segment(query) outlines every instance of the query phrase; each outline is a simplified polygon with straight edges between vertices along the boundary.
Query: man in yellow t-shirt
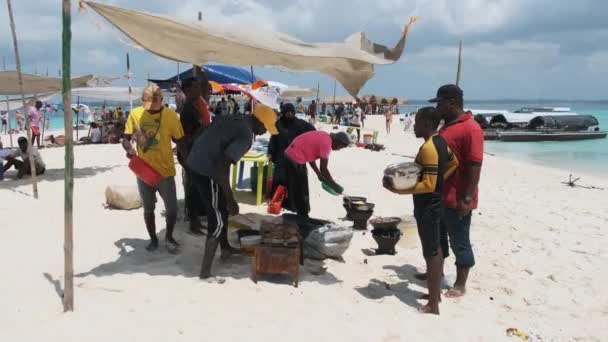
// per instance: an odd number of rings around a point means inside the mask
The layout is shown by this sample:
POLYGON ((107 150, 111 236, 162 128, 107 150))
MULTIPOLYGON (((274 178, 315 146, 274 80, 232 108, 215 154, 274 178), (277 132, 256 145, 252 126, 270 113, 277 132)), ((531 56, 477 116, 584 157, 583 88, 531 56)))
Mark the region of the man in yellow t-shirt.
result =
POLYGON ((144 88, 142 99, 144 106, 135 108, 131 111, 125 126, 125 137, 123 141, 123 146, 127 152, 127 158, 137 156, 142 159, 162 176, 161 182, 154 186, 150 186, 140 179, 137 179, 138 188, 144 205, 144 220, 151 240, 146 249, 152 251, 158 248, 158 239, 156 233, 155 215, 154 214, 157 191, 165 203, 166 219, 166 245, 169 253, 177 253, 179 245, 172 236, 177 217, 177 206, 176 187, 174 178, 176 173, 171 141, 177 143, 184 135, 183 129, 177 114, 172 110, 163 106, 163 99, 161 89, 156 85, 150 85, 144 88), (132 139, 136 142, 137 149, 133 150, 132 139))

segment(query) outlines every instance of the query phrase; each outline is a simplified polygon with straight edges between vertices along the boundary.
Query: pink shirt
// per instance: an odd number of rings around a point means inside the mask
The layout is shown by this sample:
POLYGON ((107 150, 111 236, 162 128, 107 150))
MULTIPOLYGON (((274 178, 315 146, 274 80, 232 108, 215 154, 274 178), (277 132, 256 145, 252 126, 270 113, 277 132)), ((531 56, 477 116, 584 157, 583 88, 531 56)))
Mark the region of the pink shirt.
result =
POLYGON ((289 159, 298 164, 304 164, 315 161, 318 159, 328 159, 332 149, 332 140, 328 132, 321 131, 311 131, 302 134, 295 138, 285 151, 285 154, 289 159))
POLYGON ((39 127, 39 124, 42 118, 42 116, 38 110, 34 107, 30 107, 30 109, 28 113, 28 115, 30 119, 30 125, 33 127, 39 127))

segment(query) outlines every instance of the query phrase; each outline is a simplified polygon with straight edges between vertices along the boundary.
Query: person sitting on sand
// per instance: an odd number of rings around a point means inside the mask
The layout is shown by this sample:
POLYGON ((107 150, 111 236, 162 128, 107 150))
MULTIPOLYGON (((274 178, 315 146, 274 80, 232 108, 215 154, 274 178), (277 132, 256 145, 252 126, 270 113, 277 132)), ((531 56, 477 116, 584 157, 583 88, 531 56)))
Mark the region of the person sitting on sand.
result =
POLYGON ((90 122, 90 127, 88 136, 80 138, 80 143, 85 144, 101 144, 102 142, 102 133, 101 129, 97 123, 96 122, 92 122, 91 124, 90 122))
POLYGON ((276 113, 269 107, 258 103, 252 116, 236 116, 224 115, 216 117, 213 121, 195 140, 186 162, 193 184, 203 201, 207 218, 207 226, 208 230, 201 270, 199 277, 203 279, 210 278, 213 260, 219 243, 223 259, 233 254, 227 238, 228 216, 239 214, 239 207, 234 197, 229 181, 231 165, 237 163, 250 149, 255 135, 265 134, 267 130, 272 134, 277 134, 276 121, 276 113))
POLYGON ((49 141, 51 146, 56 147, 60 147, 65 145, 65 135, 56 135, 58 136, 52 135, 50 135, 43 140, 48 141, 49 141))
POLYGON ((304 165, 308 163, 315 173, 320 181, 325 182, 337 193, 341 193, 342 189, 334 180, 328 168, 328 164, 329 156, 332 150, 338 151, 349 146, 351 142, 349 136, 344 132, 332 133, 328 133, 324 131, 311 131, 302 134, 295 138, 287 148, 284 153, 287 158, 292 162, 299 165, 304 165), (320 159, 320 169, 317 167, 316 160, 320 159))
MULTIPOLYGON (((1 174, 3 174, 13 166, 18 172, 17 178, 20 179, 25 175, 31 175, 31 167, 28 155, 28 140, 24 137, 20 137, 18 140, 19 149, 15 150, 12 154, 6 157, 7 163, 2 168, 1 174), (22 158, 20 160, 16 158, 22 158)), ((46 166, 41 157, 38 150, 32 146, 32 153, 36 170, 35 171, 37 175, 45 174, 46 166)))
POLYGON ((95 121, 90 124, 89 141, 92 144, 98 144, 102 143, 102 134, 101 129, 95 121))
POLYGON ((140 158, 162 177, 159 183, 151 186, 138 177, 137 184, 144 208, 144 222, 151 240, 145 249, 152 252, 158 248, 158 238, 156 232, 155 210, 156 206, 156 193, 158 192, 163 200, 165 207, 166 232, 165 237, 166 247, 169 253, 176 254, 179 249, 179 244, 172 236, 177 219, 178 209, 175 180, 176 171, 171 142, 178 143, 184 134, 177 113, 170 109, 163 106, 163 96, 159 86, 152 84, 144 88, 142 96, 143 105, 133 109, 128 118, 124 132, 123 147, 126 151, 129 159, 135 156, 140 158), (131 137, 136 141, 137 151, 131 144, 131 137))
POLYGON ((443 272, 443 262, 449 253, 449 249, 446 230, 442 230, 441 221, 443 206, 442 192, 444 180, 452 175, 458 165, 458 161, 444 139, 437 134, 437 130, 441 117, 433 107, 425 107, 420 110, 416 116, 414 131, 416 136, 425 140, 416 157, 415 162, 423 167, 419 180, 413 188, 406 190, 395 190, 389 178, 383 178, 383 186, 394 193, 405 195, 413 193, 414 213, 417 223, 418 231, 427 268, 428 303, 420 310, 425 313, 439 314, 440 290, 440 285, 443 272))

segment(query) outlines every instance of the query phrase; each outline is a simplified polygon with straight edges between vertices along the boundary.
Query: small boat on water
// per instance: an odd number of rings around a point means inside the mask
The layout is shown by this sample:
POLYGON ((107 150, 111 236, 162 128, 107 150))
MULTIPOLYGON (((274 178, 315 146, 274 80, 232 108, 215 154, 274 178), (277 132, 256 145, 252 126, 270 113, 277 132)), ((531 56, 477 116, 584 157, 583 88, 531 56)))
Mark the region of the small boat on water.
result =
POLYGON ((484 130, 484 140, 496 140, 508 142, 562 141, 569 141, 607 138, 607 133, 599 130, 599 121, 592 115, 583 115, 572 112, 569 108, 553 108, 543 107, 541 108, 523 108, 515 112, 493 111, 473 111, 476 120, 484 130))
POLYGON ((498 131, 494 134, 498 135, 496 140, 507 142, 527 142, 550 141, 575 141, 580 140, 601 139, 606 138, 607 134, 606 132, 600 131, 595 132, 593 131, 585 132, 587 131, 573 131, 575 132, 547 130, 545 131, 498 131))

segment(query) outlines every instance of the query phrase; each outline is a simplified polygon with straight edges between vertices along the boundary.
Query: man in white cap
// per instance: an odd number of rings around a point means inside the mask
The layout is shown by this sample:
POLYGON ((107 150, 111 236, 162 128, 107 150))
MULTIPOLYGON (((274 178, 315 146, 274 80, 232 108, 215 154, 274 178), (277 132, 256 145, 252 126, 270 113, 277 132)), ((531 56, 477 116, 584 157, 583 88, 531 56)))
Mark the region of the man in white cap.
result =
POLYGON ((177 206, 176 187, 174 178, 176 173, 171 141, 178 142, 184 135, 183 129, 177 114, 169 108, 163 106, 163 99, 161 90, 156 84, 145 86, 142 97, 143 106, 135 108, 131 111, 125 126, 125 136, 123 140, 123 146, 127 152, 127 158, 137 156, 142 159, 151 167, 162 176, 161 182, 154 186, 148 185, 142 180, 138 178, 137 183, 144 207, 144 221, 151 240, 146 249, 152 251, 158 249, 158 239, 156 233, 155 213, 156 195, 158 191, 165 204, 166 230, 165 240, 167 249, 171 253, 177 253, 179 245, 173 236, 173 232, 177 217, 177 206), (136 142, 137 148, 135 151, 131 143, 132 138, 136 142))

